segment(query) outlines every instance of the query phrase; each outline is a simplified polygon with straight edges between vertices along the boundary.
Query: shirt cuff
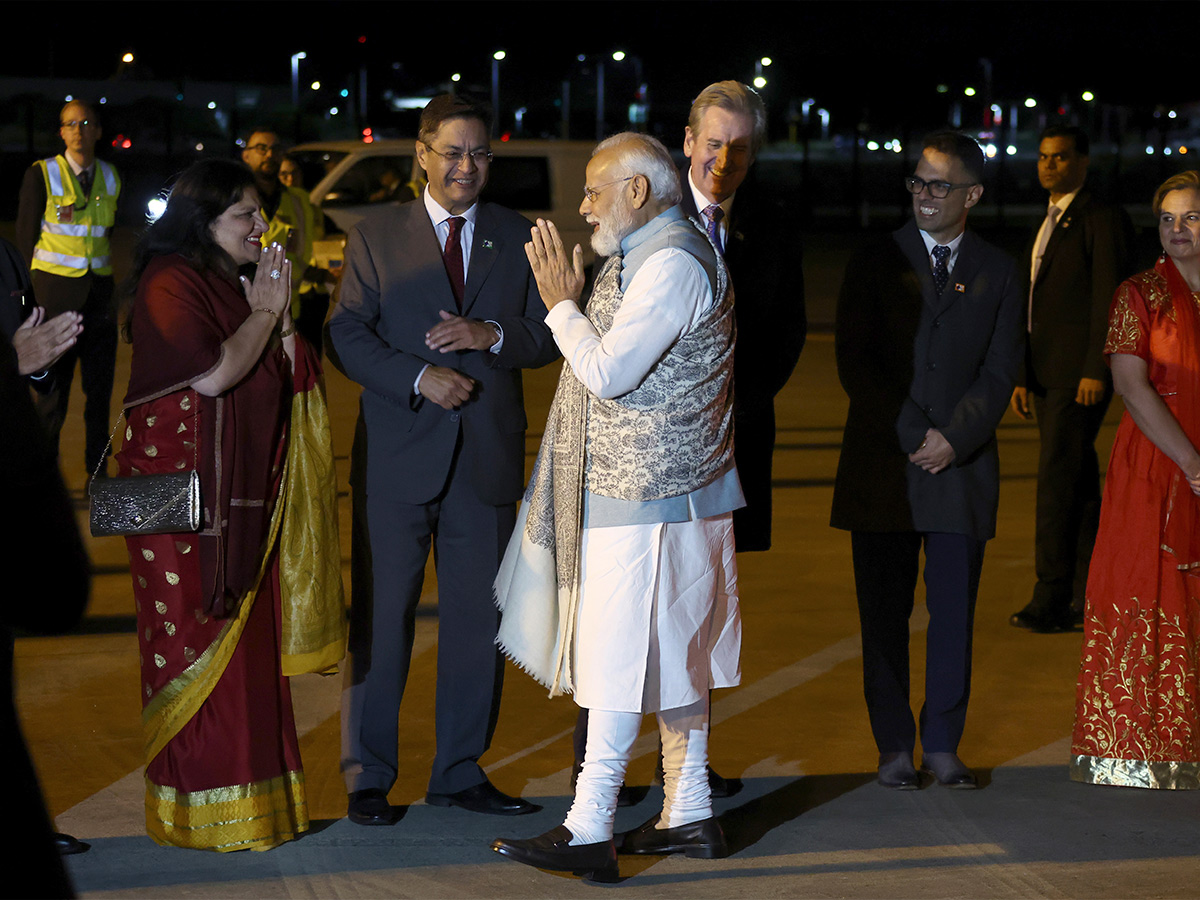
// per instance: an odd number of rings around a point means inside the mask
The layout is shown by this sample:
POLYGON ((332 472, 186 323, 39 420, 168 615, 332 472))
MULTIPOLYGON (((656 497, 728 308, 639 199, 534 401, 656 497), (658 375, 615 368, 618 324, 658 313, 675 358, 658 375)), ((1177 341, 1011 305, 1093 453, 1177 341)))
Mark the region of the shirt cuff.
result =
POLYGON ((545 320, 546 326, 550 328, 552 332, 558 333, 567 322, 570 317, 581 311, 577 303, 571 300, 565 300, 556 304, 548 310, 545 320))
POLYGON ((421 369, 413 384, 413 394, 417 396, 423 396, 420 391, 419 386, 422 377, 425 372, 430 366, 430 364, 425 364, 421 369))
POLYGON ((504 340, 504 335, 502 327, 499 323, 493 320, 483 320, 488 324, 494 326, 500 338, 492 345, 488 348, 488 352, 494 354, 498 354, 502 348, 504 340))

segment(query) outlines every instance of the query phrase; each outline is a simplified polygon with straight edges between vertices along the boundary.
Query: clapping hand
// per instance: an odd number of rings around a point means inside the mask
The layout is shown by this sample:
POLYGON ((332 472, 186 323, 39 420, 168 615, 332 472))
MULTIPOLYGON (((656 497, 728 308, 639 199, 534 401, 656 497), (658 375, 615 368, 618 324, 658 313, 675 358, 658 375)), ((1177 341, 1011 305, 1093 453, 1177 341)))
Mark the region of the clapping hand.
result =
POLYGON ((82 316, 79 312, 67 311, 46 321, 44 308, 36 306, 13 335, 12 344, 17 353, 19 373, 24 376, 44 371, 59 359, 76 341, 83 329, 82 316))

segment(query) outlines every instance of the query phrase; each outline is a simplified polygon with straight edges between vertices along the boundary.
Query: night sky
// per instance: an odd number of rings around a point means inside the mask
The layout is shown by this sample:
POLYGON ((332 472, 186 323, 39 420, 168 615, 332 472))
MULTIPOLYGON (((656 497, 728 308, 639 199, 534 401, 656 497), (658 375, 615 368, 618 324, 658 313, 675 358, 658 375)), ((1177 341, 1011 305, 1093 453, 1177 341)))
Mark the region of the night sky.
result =
MULTIPOLYGON (((0 55, 0 75, 106 78, 114 75, 121 50, 136 52, 139 72, 159 78, 289 83, 289 56, 300 49, 308 52, 301 78, 333 82, 366 64, 372 87, 419 93, 436 87, 451 71, 461 71, 467 83, 487 90, 492 50, 503 47, 509 54, 501 68, 501 93, 509 104, 518 98, 532 108, 554 104, 564 79, 572 78, 580 95, 590 83, 575 54, 608 54, 618 47, 640 57, 653 111, 684 106, 705 83, 730 76, 749 81, 757 56, 772 56, 767 101, 777 111, 783 98, 811 95, 844 127, 864 114, 880 123, 942 116, 935 89, 942 82, 956 92, 969 83, 983 88, 983 58, 990 59, 997 98, 1031 95, 1051 103, 1090 88, 1102 101, 1148 108, 1198 101, 1193 39, 1183 54, 1170 35, 1193 34, 1200 17, 1197 2, 853 2, 721 0, 714 2, 419 2, 56 2, 37 9, 89 22, 22 36, 0 55), (722 49, 708 61, 696 62, 714 37, 722 49), (552 40, 533 38, 548 31, 552 40)), ((632 64, 607 63, 609 101, 618 107, 627 101, 634 85, 632 64)))

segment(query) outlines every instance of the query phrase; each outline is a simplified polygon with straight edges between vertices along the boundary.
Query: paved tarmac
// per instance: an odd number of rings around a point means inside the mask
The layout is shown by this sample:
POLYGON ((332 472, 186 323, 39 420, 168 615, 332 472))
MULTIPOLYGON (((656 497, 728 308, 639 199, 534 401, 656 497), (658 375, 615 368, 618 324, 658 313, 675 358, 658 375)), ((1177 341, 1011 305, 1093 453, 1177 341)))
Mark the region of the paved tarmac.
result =
MULTIPOLYGON (((846 401, 834 373, 832 338, 814 333, 780 401, 775 480, 775 547, 768 553, 739 556, 745 634, 742 687, 718 693, 713 706, 712 762, 722 774, 743 778, 745 790, 715 806, 735 852, 728 859, 621 858, 622 883, 612 889, 637 898, 782 897, 1074 897, 1200 897, 1200 794, 1084 786, 1070 782, 1065 773, 1081 634, 1030 635, 1007 624, 1032 589, 1036 430, 1009 414, 1001 425, 1002 481, 998 537, 989 544, 977 612, 973 698, 961 755, 981 776, 981 791, 888 792, 873 782, 876 759, 861 693, 860 648, 847 536, 827 524, 846 401)), ((595 886, 502 860, 487 845, 496 836, 534 836, 561 822, 569 801, 570 734, 576 711, 570 699, 547 700, 543 689, 510 665, 495 743, 483 762, 497 786, 545 805, 538 814, 508 820, 425 806, 422 799, 433 753, 432 705, 436 635, 436 587, 430 574, 418 623, 417 648, 400 722, 402 773, 389 798, 408 809, 392 828, 361 828, 348 822, 338 764, 340 679, 294 678, 295 702, 314 828, 299 840, 267 853, 214 854, 158 847, 144 834, 136 641, 126 552, 121 539, 89 540, 96 573, 92 605, 82 633, 58 638, 23 638, 17 641, 19 704, 50 809, 60 828, 92 843, 90 852, 68 859, 77 888, 85 897, 404 898, 532 898, 594 896, 595 886)), ((335 372, 327 378, 339 464, 343 563, 349 559, 348 453, 358 392, 335 372)), ((75 396, 63 446, 67 482, 79 494, 83 485, 81 398, 75 396)), ((558 365, 527 376, 533 459, 558 365)), ((654 765, 653 723, 649 717, 631 769, 630 783, 648 785, 654 765)), ((619 810, 617 828, 632 828, 657 811, 661 789, 651 788, 636 808, 619 810)), ((913 622, 914 706, 920 701, 924 625, 921 606, 913 622)), ((832 289, 809 282, 812 316, 819 324, 831 319, 832 289)), ((1105 458, 1120 410, 1117 403, 1101 436, 1105 458)), ((118 385, 127 377, 128 347, 122 347, 118 385)))

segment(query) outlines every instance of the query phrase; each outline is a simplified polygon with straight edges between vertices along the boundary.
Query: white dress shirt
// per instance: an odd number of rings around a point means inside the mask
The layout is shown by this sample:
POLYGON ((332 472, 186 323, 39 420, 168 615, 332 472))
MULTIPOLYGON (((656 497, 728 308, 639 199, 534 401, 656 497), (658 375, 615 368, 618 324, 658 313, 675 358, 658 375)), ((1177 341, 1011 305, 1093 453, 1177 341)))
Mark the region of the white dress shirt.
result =
MULTIPOLYGON (((443 253, 450 234, 449 220, 455 216, 447 211, 434 200, 426 186, 421 196, 443 253)), ((476 218, 478 209, 478 202, 460 215, 465 220, 460 229, 460 240, 463 262, 463 282, 465 286, 468 271, 476 218)), ((488 350, 492 353, 498 353, 503 345, 503 331, 499 324, 491 320, 484 320, 495 327, 500 337, 488 350)), ((413 394, 420 394, 419 386, 421 378, 430 364, 424 364, 413 384, 413 394)))
MULTIPOLYGON (((719 204, 724 216, 718 224, 720 238, 720 245, 723 252, 728 246, 728 226, 729 218, 736 191, 719 204)), ((688 172, 688 184, 702 224, 707 228, 707 219, 703 214, 706 207, 712 203, 697 187, 693 181, 690 166, 688 172)))

